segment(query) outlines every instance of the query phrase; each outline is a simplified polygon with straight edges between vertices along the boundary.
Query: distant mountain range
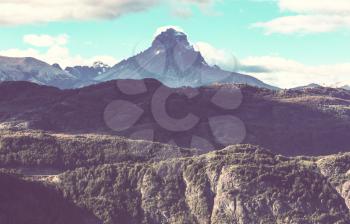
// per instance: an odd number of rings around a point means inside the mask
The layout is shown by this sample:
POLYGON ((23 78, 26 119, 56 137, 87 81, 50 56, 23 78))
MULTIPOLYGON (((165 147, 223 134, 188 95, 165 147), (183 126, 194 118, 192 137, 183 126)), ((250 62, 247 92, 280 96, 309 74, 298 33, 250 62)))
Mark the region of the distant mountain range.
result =
POLYGON ((296 90, 302 90, 307 89, 318 88, 322 88, 324 87, 318 84, 312 83, 310 84, 305 86, 301 86, 293 88, 291 89, 296 90))
POLYGON ((58 87, 62 89, 77 88, 115 79, 135 79, 154 78, 171 87, 175 87, 188 86, 195 87, 208 85, 216 83, 223 83, 246 84, 257 87, 272 89, 278 89, 277 87, 271 86, 251 76, 241 74, 222 70, 217 66, 209 66, 199 51, 195 51, 189 42, 186 35, 173 29, 169 29, 157 36, 154 40, 151 47, 144 51, 111 67, 100 62, 95 63, 92 67, 86 66, 82 66, 68 67, 63 70, 58 64, 51 65, 33 58, 18 58, 0 57, 0 81, 28 81, 40 84, 58 87))
POLYGON ((53 66, 41 61, 34 58, 18 58, 0 57, 0 81, 28 81, 43 85, 47 85, 54 86, 61 88, 73 87, 78 81, 77 77, 69 73, 64 71, 57 67, 53 66))
MULTIPOLYGON (((52 65, 31 57, 21 58, 17 58, 0 56, 0 81, 27 81, 43 85, 53 86, 62 89, 68 89, 79 88, 107 81, 119 79, 134 79, 139 80, 147 78, 155 79, 170 87, 180 87, 184 86, 197 87, 223 83, 232 84, 245 84, 256 87, 276 90, 280 88, 269 85, 251 76, 223 70, 217 65, 211 66, 206 62, 201 53, 195 50, 188 40, 187 35, 171 28, 156 36, 150 47, 144 51, 138 54, 120 62, 112 67, 99 61, 95 62, 92 66, 76 66, 63 68, 56 63, 52 65)), ((339 88, 350 90, 350 84, 341 82, 329 86, 332 88, 339 88)), ((309 85, 291 88, 297 90, 308 88, 317 88, 323 86, 313 83, 309 85)))
MULTIPOLYGON (((329 86, 329 88, 339 89, 350 90, 350 85, 349 85, 344 82, 339 82, 329 86)), ((296 90, 310 89, 315 88, 322 88, 326 87, 318 84, 312 83, 310 84, 305 86, 301 86, 293 88, 291 89, 296 90)))
POLYGON ((82 87, 97 83, 100 82, 96 80, 97 77, 109 71, 111 67, 107 65, 102 62, 96 62, 91 66, 80 66, 68 67, 64 70, 77 78, 78 82, 74 84, 74 87, 82 87))

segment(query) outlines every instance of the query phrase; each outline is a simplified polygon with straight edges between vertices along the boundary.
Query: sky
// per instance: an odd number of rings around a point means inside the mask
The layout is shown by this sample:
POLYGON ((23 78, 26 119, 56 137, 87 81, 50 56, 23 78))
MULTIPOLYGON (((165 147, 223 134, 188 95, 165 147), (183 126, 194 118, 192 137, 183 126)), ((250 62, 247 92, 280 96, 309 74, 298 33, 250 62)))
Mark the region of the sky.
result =
POLYGON ((95 61, 100 60, 108 64, 113 65, 149 47, 157 31, 171 26, 186 33, 190 41, 210 64, 216 64, 225 69, 251 75, 269 84, 284 88, 288 88, 315 83, 328 86, 350 85, 350 0, 175 0, 28 0, 24 1, 14 0, 1 0, 0 5, 1 14, 0 21, 0 55, 5 56, 20 57, 31 56, 50 63, 59 63, 62 67, 78 65, 90 65, 95 61))

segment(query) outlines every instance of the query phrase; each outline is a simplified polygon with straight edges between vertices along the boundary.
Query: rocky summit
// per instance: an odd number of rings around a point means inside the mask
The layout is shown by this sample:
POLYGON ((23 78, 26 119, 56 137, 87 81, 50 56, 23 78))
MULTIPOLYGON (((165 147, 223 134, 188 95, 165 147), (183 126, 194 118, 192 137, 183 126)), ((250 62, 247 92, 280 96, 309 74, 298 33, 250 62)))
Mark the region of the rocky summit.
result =
POLYGON ((152 78, 160 81, 164 84, 171 87, 179 87, 186 86, 197 87, 218 83, 246 84, 263 88, 274 89, 278 88, 269 85, 251 76, 245 75, 230 71, 225 71, 216 66, 209 66, 199 51, 196 51, 193 46, 189 43, 187 36, 183 33, 170 28, 156 36, 151 47, 140 53, 128 59, 124 60, 113 67, 107 72, 95 78, 99 81, 106 81, 116 79, 137 79, 152 78))

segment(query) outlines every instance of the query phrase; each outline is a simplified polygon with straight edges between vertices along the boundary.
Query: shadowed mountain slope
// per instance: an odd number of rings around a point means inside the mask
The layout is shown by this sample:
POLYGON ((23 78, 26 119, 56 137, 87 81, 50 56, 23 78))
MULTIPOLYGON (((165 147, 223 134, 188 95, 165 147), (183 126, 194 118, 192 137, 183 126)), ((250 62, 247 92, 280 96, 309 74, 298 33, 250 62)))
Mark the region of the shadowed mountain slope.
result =
POLYGON ((103 224, 98 219, 84 210, 78 207, 71 202, 63 198, 62 194, 52 187, 35 182, 26 181, 12 175, 0 173, 0 224, 20 224, 18 223, 34 224, 103 224))
MULTIPOLYGON (((195 89, 189 88, 171 89, 154 80, 127 80, 119 82, 112 81, 80 89, 63 91, 58 89, 24 82, 5 82, 0 85, 0 119, 2 128, 29 128, 62 132, 81 133, 105 133, 166 143, 171 142, 183 147, 192 147, 193 136, 206 140, 209 146, 202 149, 209 150, 222 148, 226 145, 219 142, 217 138, 231 133, 230 129, 220 125, 214 130, 209 122, 211 118, 228 115, 238 118, 243 122, 245 132, 241 142, 234 142, 230 143, 247 143, 259 145, 269 148, 275 152, 287 155, 322 155, 349 150, 350 140, 350 92, 339 89, 309 89, 301 90, 273 91, 245 86, 238 87, 243 97, 236 108, 230 109, 231 104, 221 105, 221 101, 213 101, 219 92, 219 99, 228 99, 222 93, 222 89, 237 93, 237 87, 232 85, 216 85, 195 89), (112 107, 116 101, 128 102, 143 112, 132 119, 136 121, 127 129, 120 131, 117 123, 109 123, 105 110, 118 113, 118 108, 112 107), (158 116, 152 108, 157 107, 158 103, 168 111, 169 116, 175 119, 182 119, 191 112, 199 121, 189 130, 181 131, 171 130, 159 124, 158 116), (145 92, 133 94, 129 92, 125 93, 125 86, 130 91, 130 86, 144 88, 145 92), (164 105, 159 101, 154 101, 155 97, 162 96, 163 91, 172 93, 167 97, 164 105), (195 97, 187 98, 190 92, 196 92, 195 97), (213 133, 216 129, 217 134, 213 133)), ((135 110, 127 115, 135 116, 135 110)))

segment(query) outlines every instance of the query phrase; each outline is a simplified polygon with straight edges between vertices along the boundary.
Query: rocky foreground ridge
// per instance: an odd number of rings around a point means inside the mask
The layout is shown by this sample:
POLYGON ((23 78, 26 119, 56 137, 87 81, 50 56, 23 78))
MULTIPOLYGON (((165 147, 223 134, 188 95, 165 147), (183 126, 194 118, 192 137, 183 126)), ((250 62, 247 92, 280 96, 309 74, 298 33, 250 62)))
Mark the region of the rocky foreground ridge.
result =
MULTIPOLYGON (((0 175, 1 183, 9 179, 17 182, 12 191, 30 186, 42 188, 55 192, 56 197, 73 207, 68 214, 74 218, 74 223, 105 223, 109 224, 150 223, 238 223, 246 224, 257 223, 285 223, 328 223, 346 224, 350 222, 349 202, 350 160, 350 153, 318 157, 287 157, 274 154, 257 146, 249 145, 240 145, 230 146, 222 150, 203 154, 195 150, 179 150, 174 154, 169 154, 169 158, 163 157, 139 159, 121 154, 127 144, 134 147, 130 152, 143 151, 150 144, 158 144, 157 154, 167 155, 170 146, 143 141, 125 140, 111 136, 61 135, 50 133, 35 134, 23 133, 12 134, 8 132, 0 141, 0 152, 1 158, 11 155, 18 162, 10 166, 1 161, 2 172, 7 173, 0 175), (104 160, 96 160, 92 166, 77 162, 74 166, 68 166, 56 173, 43 169, 52 165, 48 161, 49 157, 34 158, 40 163, 28 163, 31 157, 24 157, 33 151, 45 148, 44 141, 32 143, 43 137, 60 143, 58 148, 63 149, 59 154, 64 157, 65 144, 68 150, 85 149, 86 161, 90 161, 89 149, 105 150, 110 146, 115 150, 114 159, 104 160), (21 139, 23 148, 16 150, 15 138, 21 139), (24 140, 17 136, 25 136, 24 140), (120 145, 113 145, 120 141, 120 145), (38 147, 29 147, 34 144, 38 147)), ((50 212, 38 209, 33 217, 28 216, 28 223, 48 223, 47 220, 55 220, 49 223, 70 223, 63 221, 64 209, 58 209, 68 205, 53 204, 28 190, 29 198, 16 196, 18 200, 9 206, 9 200, 4 200, 9 193, 2 183, 0 187, 0 218, 5 221, 0 223, 9 223, 9 214, 13 214, 12 223, 19 223, 15 214, 21 214, 23 207, 19 206, 24 199, 31 210, 33 204, 43 204, 50 212)))

